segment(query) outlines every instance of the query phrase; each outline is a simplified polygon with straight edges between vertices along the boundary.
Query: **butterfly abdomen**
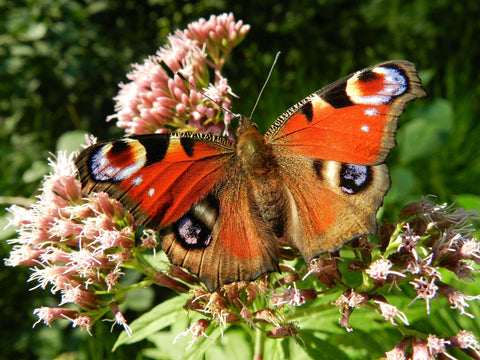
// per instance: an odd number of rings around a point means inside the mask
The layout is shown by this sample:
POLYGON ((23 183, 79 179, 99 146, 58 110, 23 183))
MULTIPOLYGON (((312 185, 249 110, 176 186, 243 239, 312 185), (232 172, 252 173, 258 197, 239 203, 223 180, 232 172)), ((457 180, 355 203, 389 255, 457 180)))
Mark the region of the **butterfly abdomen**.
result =
POLYGON ((239 165, 243 171, 247 174, 246 178, 249 183, 249 194, 251 207, 257 211, 260 215, 265 224, 278 237, 283 237, 287 215, 287 205, 288 199, 283 182, 281 182, 277 164, 272 154, 271 145, 266 142, 265 138, 256 128, 252 127, 241 134, 237 143, 237 152, 239 165))

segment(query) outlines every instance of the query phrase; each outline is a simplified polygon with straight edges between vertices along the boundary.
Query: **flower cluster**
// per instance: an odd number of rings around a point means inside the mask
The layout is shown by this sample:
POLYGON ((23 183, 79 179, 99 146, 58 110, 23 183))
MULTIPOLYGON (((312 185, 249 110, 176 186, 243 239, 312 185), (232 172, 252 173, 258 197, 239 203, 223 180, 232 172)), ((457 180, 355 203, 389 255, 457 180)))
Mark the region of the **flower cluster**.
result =
POLYGON ((115 114, 110 116, 108 120, 117 119, 117 126, 126 129, 126 134, 144 134, 164 132, 171 130, 184 130, 221 135, 229 135, 229 124, 234 114, 230 111, 233 94, 226 78, 221 75, 222 67, 232 49, 241 42, 249 30, 249 25, 244 25, 241 20, 236 23, 232 13, 212 17, 208 20, 202 19, 189 25, 185 31, 177 31, 167 38, 168 44, 157 51, 155 55, 148 57, 143 64, 134 64, 134 70, 127 74, 130 83, 120 83, 120 91, 116 98, 115 114), (214 80, 209 79, 211 71, 214 75, 214 80))
POLYGON ((123 274, 121 270, 122 264, 131 260, 133 256, 135 226, 129 214, 124 211, 118 202, 111 199, 104 193, 94 194, 88 200, 81 197, 81 185, 77 177, 72 155, 68 156, 61 151, 55 159, 49 159, 53 170, 45 179, 36 203, 28 209, 13 205, 8 209, 13 216, 10 220, 11 224, 19 227, 18 238, 9 241, 14 245, 9 258, 4 263, 9 266, 27 265, 31 267, 32 273, 29 280, 38 282, 37 287, 45 288, 50 287, 51 293, 61 293, 61 301, 58 308, 43 307, 35 310, 35 314, 48 325, 54 320, 60 318, 70 319, 73 324, 89 331, 94 321, 93 311, 101 309, 101 300, 98 293, 102 291, 108 292, 117 285, 118 280, 123 274), (88 313, 60 307, 73 302, 88 313))
MULTIPOLYGON (((455 309, 459 310, 461 315, 472 317, 467 311, 469 301, 480 299, 480 295, 465 295, 442 280, 444 271, 453 272, 461 280, 471 277, 479 260, 479 241, 472 236, 473 229, 467 224, 480 218, 477 212, 435 204, 426 199, 409 205, 402 211, 401 220, 393 231, 391 226, 381 226, 378 244, 362 238, 355 240, 344 247, 352 249, 357 256, 346 265, 349 272, 363 272, 364 283, 357 290, 351 286, 339 267, 339 263, 345 261, 339 252, 327 253, 313 260, 307 269, 301 270, 282 264, 282 277, 266 275, 254 282, 240 282, 222 286, 213 294, 196 289, 186 307, 205 315, 202 325, 212 327, 243 322, 265 332, 267 337, 276 338, 289 337, 296 338, 301 334, 297 325, 288 314, 307 302, 312 302, 324 293, 342 292, 333 304, 340 312, 339 324, 350 332, 354 330, 348 321, 357 308, 373 308, 388 322, 397 328, 404 336, 395 348, 385 353, 388 359, 409 359, 413 353, 413 359, 455 358, 447 352, 455 347, 475 359, 480 358, 480 348, 473 333, 464 330, 446 339, 440 338, 433 334, 426 334, 422 337, 418 331, 408 331, 409 321, 406 314, 388 301, 389 294, 405 292, 409 287, 417 293, 410 303, 422 299, 426 304, 426 313, 430 315, 430 300, 442 297, 455 309), (308 278, 313 275, 318 281, 312 285, 308 278), (398 320, 404 325, 399 327, 398 320)), ((209 332, 205 326, 200 333, 194 329, 199 325, 195 323, 183 335, 192 334, 191 343, 209 332)), ((281 253, 285 259, 291 259, 292 253, 283 248, 281 253)))
POLYGON ((29 265, 32 273, 28 281, 38 283, 34 288, 50 289, 53 294, 61 293, 61 300, 58 308, 42 307, 34 311, 41 321, 50 326, 52 321, 58 319, 70 319, 74 325, 90 332, 91 326, 109 310, 113 313, 115 322, 123 326, 128 334, 129 328, 117 305, 125 293, 136 287, 124 288, 119 281, 125 273, 121 270, 127 265, 145 274, 147 279, 135 286, 147 286, 153 284, 169 287, 178 292, 188 291, 188 287, 174 278, 183 279, 193 278, 181 270, 173 271, 168 275, 149 266, 145 259, 141 259, 141 253, 158 247, 157 235, 152 230, 144 230, 140 234, 130 214, 123 209, 118 201, 112 199, 105 193, 95 193, 87 198, 81 197, 81 188, 72 154, 68 156, 63 152, 49 162, 53 170, 44 180, 37 202, 29 208, 13 205, 7 210, 11 213, 10 224, 18 227, 18 237, 9 241, 13 246, 10 257, 4 261, 7 266, 29 265), (69 304, 76 304, 79 310, 72 310, 69 304), (140 241, 136 246, 136 234, 140 241))

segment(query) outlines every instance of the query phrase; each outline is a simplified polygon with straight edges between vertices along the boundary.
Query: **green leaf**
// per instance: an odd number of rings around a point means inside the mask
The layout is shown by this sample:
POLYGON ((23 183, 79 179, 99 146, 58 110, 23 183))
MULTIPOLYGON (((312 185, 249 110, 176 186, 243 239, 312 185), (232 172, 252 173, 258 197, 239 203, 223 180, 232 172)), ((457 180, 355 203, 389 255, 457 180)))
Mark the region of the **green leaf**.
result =
MULTIPOLYGON (((216 346, 211 347, 207 353, 206 359, 219 359, 236 360, 251 359, 253 354, 253 335, 249 336, 251 333, 240 327, 231 327, 225 332, 225 336, 214 342, 207 339, 205 340, 216 346)), ((195 354, 198 354, 197 350, 193 349, 195 354)))
POLYGON ((454 196, 455 203, 459 206, 465 209, 480 209, 480 196, 473 194, 460 194, 454 196))
POLYGON ((185 311, 183 307, 187 299, 187 295, 178 295, 171 299, 167 300, 155 307, 150 311, 144 314, 131 323, 130 326, 132 333, 131 338, 124 332, 121 333, 114 346, 113 351, 117 349, 120 346, 126 344, 133 344, 146 338, 154 333, 164 329, 174 323, 179 316, 183 316, 185 311))
POLYGON ((86 132, 77 130, 72 130, 74 131, 69 131, 62 134, 58 139, 56 145, 56 151, 67 151, 67 154, 81 149, 80 145, 85 143, 85 138, 86 132))
POLYGON ((126 295, 126 302, 121 305, 125 306, 129 309, 134 311, 139 312, 145 311, 151 307, 155 295, 154 290, 150 287, 145 288, 140 288, 130 291, 126 295))
POLYGON ((391 183, 392 185, 384 201, 385 205, 386 204, 392 203, 404 200, 406 195, 415 193, 414 191, 416 184, 418 180, 413 172, 410 168, 398 166, 391 167, 391 183))
POLYGON ((45 23, 34 23, 36 24, 31 24, 27 30, 23 35, 23 38, 28 41, 31 41, 38 40, 44 37, 47 32, 48 28, 45 23))
POLYGON ((400 158, 403 163, 407 163, 415 159, 427 156, 437 150, 440 146, 444 144, 447 137, 450 133, 452 128, 452 121, 453 109, 451 104, 447 101, 443 99, 438 99, 429 106, 421 117, 414 119, 399 129, 398 136, 398 141, 400 145, 400 158))
POLYGON ((49 168, 45 160, 37 160, 32 163, 32 164, 29 169, 27 169, 24 173, 22 177, 22 181, 26 182, 24 183, 29 183, 38 182, 44 175, 48 173, 49 169, 49 168))
POLYGON ((316 331, 306 330, 301 332, 301 338, 305 345, 300 347, 311 359, 328 360, 344 359, 348 358, 347 354, 343 351, 340 348, 337 344, 333 345, 327 341, 325 341, 316 336, 316 331))

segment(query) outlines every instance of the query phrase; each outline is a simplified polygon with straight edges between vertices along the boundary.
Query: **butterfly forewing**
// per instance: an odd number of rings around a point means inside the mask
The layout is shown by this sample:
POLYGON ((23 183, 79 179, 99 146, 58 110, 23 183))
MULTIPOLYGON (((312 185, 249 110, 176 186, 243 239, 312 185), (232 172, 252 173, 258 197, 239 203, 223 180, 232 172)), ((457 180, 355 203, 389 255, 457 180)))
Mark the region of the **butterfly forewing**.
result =
POLYGON ((266 133, 266 137, 276 148, 283 147, 292 154, 314 158, 364 165, 372 165, 382 163, 390 150, 395 146, 394 136, 398 118, 404 109, 406 102, 425 95, 413 64, 406 61, 391 61, 367 68, 340 80, 311 95, 288 110, 277 119, 266 133))
POLYGON ((178 219, 195 204, 225 176, 224 167, 234 156, 234 145, 226 139, 205 135, 190 133, 162 134, 134 136, 97 144, 90 147, 80 154, 76 162, 79 171, 82 184, 85 193, 104 191, 120 201, 127 210, 131 212, 137 223, 156 229, 161 229, 178 219))

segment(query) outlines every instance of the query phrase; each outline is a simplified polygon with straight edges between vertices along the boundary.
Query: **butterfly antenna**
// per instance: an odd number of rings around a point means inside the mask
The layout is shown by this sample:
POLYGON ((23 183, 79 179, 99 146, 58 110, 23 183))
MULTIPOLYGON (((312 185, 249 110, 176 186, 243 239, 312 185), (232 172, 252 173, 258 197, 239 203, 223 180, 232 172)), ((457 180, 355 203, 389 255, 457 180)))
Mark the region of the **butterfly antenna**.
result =
MULTIPOLYGON (((164 61, 160 61, 160 66, 166 71, 168 76, 172 78, 175 76, 173 75, 178 75, 185 83, 189 84, 192 88, 197 89, 197 86, 191 82, 179 71, 173 72, 164 61)), ((232 111, 224 107, 215 100, 208 95, 203 90, 199 90, 199 91, 202 95, 213 103, 220 107, 223 111, 228 113, 233 117, 238 117, 238 115, 233 113, 232 111)))
POLYGON ((252 119, 254 113, 265 88, 273 72, 273 70, 276 64, 281 53, 279 50, 276 55, 274 60, 271 66, 270 70, 266 79, 258 95, 254 106, 250 115, 250 119, 252 119))

